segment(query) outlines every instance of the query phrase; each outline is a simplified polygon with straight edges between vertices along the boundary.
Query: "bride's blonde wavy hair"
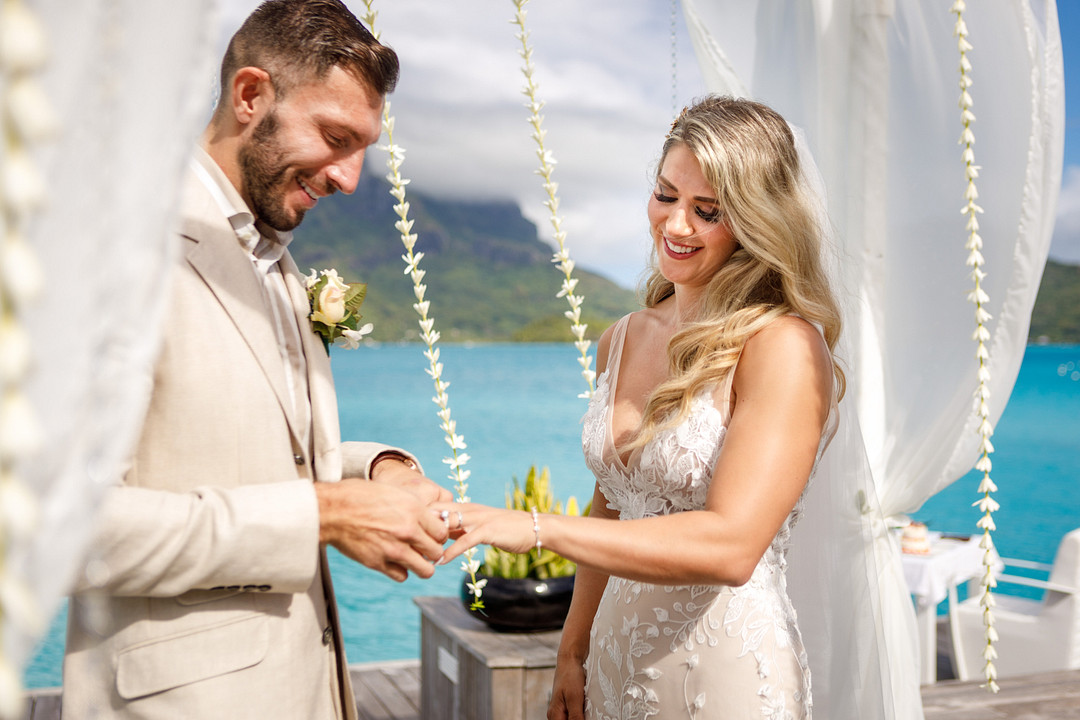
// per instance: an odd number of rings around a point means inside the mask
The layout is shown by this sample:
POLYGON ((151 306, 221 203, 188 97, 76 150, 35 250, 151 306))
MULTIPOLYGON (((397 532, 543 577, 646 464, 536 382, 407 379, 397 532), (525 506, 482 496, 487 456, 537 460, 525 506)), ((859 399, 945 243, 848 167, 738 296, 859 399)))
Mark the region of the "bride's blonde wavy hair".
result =
MULTIPOLYGON (((631 446, 645 445, 659 430, 677 425, 689 412, 691 399, 704 388, 718 385, 732 371, 747 340, 777 318, 794 313, 819 327, 832 354, 841 332, 840 310, 827 281, 822 262, 822 239, 813 200, 800 179, 800 166, 793 135, 786 121, 772 109, 755 101, 710 95, 681 112, 665 142, 657 169, 658 175, 671 148, 681 144, 691 151, 717 198, 724 219, 738 247, 708 284, 695 317, 672 337, 668 345, 669 377, 654 390, 645 407, 641 424, 631 446)), ((654 252, 650 274, 644 286, 644 304, 651 308, 674 293, 674 285, 658 272, 654 252)), ((844 395, 845 377, 834 356, 833 364, 837 399, 844 395)))

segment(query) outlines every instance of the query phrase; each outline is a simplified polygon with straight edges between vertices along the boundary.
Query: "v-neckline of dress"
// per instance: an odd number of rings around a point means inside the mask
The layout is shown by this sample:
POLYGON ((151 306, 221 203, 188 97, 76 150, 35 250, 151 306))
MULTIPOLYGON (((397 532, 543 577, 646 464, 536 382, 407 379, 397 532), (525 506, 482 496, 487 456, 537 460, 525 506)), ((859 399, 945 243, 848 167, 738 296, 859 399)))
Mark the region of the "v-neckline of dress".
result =
POLYGON ((615 401, 627 328, 629 324, 630 314, 623 316, 616 325, 611 340, 611 348, 615 350, 614 354, 609 348, 608 359, 608 365, 605 370, 608 383, 608 399, 606 413, 604 449, 602 459, 609 455, 613 460, 609 463, 605 458, 605 464, 616 465, 625 472, 629 472, 634 460, 640 456, 641 448, 636 448, 624 459, 620 453, 614 441, 614 413, 615 401))
MULTIPOLYGON (((614 441, 614 410, 621 369, 621 361, 631 314, 627 314, 620 319, 614 327, 608 354, 608 363, 603 374, 608 384, 607 406, 605 412, 604 445, 601 458, 605 465, 616 467, 627 473, 640 464, 643 447, 639 446, 633 449, 624 460, 614 441)), ((727 404, 731 396, 734 374, 734 366, 723 381, 725 404, 723 408, 719 408, 722 420, 722 425, 726 428, 731 416, 731 411, 727 404)))

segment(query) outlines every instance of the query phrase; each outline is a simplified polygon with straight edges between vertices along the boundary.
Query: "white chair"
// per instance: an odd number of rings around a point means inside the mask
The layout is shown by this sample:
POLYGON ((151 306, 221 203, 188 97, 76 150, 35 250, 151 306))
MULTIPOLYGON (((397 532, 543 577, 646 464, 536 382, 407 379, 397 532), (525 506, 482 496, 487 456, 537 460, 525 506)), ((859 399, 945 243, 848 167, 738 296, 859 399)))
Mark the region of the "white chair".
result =
MULTIPOLYGON (((1030 586, 1045 590, 1041 601, 994 593, 996 604, 993 612, 999 640, 994 644, 999 657, 994 661, 999 678, 1037 673, 1080 668, 1080 528, 1067 534, 1059 545, 1053 565, 1001 558, 1005 565, 1049 572, 1048 581, 1006 574, 998 577, 998 582, 1030 586)), ((982 609, 976 594, 961 603, 951 602, 949 607, 950 621, 954 652, 953 657, 957 677, 961 680, 982 679, 985 662, 983 655, 986 643, 982 609)))

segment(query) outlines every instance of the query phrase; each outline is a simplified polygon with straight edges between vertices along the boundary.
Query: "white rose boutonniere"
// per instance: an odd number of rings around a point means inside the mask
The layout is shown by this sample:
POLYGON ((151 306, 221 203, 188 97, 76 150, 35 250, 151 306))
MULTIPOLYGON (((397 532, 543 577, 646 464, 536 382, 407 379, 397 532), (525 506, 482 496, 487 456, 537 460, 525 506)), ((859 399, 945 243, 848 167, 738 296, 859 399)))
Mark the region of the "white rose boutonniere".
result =
POLYGON ((371 332, 373 326, 370 322, 360 327, 358 322, 362 319, 359 309, 366 295, 366 284, 360 283, 346 284, 334 269, 325 269, 318 273, 313 268, 305 280, 311 310, 310 319, 313 331, 320 335, 327 349, 331 343, 350 349, 357 348, 363 336, 371 332))

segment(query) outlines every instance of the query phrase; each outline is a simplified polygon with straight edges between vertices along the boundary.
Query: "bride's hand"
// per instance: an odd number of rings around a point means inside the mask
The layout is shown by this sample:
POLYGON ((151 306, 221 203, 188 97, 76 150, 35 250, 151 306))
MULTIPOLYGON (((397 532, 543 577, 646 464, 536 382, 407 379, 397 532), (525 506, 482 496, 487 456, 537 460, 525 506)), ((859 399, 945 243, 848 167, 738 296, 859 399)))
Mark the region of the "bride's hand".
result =
POLYGON ((432 504, 431 510, 441 516, 445 513, 450 535, 456 541, 446 548, 439 563, 444 564, 459 556, 467 550, 481 544, 491 545, 513 553, 525 553, 536 545, 536 536, 531 512, 501 509, 475 504, 450 502, 432 504))
POLYGON ((584 701, 585 672, 581 660, 567 661, 560 657, 557 662, 552 692, 547 714, 548 720, 584 720, 584 701))

